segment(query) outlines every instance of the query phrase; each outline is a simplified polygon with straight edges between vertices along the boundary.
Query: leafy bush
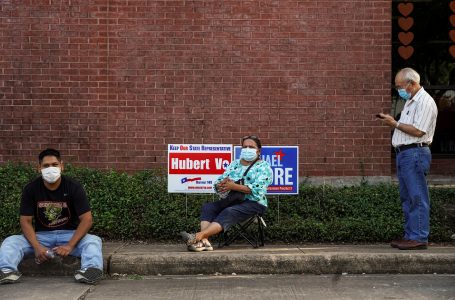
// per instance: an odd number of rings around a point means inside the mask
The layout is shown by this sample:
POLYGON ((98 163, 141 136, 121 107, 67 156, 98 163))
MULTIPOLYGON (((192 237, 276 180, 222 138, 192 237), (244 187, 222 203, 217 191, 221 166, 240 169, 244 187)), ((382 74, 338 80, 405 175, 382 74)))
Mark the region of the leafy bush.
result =
MULTIPOLYGON (((402 215, 397 185, 388 184, 370 185, 363 184, 359 186, 347 187, 315 186, 301 186, 299 195, 269 196, 269 209, 265 218, 267 223, 267 240, 274 242, 385 242, 402 235, 402 215)), ((65 174, 78 180, 85 188, 90 201, 94 218, 93 233, 109 239, 176 240, 178 232, 182 230, 194 230, 198 229, 200 208, 204 202, 216 200, 213 194, 167 194, 167 181, 164 172, 147 170, 130 175, 121 172, 72 167, 67 164, 65 174)), ((22 187, 38 175, 32 167, 27 165, 9 163, 0 167, 0 239, 20 231, 18 215, 22 187)), ((455 188, 430 188, 432 205, 431 212, 431 241, 449 241, 454 229, 452 225, 453 219, 447 213, 446 206, 455 206, 455 188)))

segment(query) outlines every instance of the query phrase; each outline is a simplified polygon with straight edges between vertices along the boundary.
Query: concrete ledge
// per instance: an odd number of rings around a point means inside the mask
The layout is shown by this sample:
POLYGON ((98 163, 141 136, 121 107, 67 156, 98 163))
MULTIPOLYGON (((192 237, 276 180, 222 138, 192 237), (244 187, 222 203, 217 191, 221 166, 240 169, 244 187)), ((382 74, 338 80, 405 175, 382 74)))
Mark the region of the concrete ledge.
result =
MULTIPOLYGON (((72 276, 76 270, 80 269, 80 258, 69 256, 64 258, 58 257, 45 263, 41 264, 36 264, 33 257, 27 257, 19 264, 18 269, 25 275, 45 275, 68 276, 72 276)), ((118 250, 124 247, 124 243, 111 243, 103 243, 103 259, 104 273, 109 274, 110 259, 118 250)))
MULTIPOLYGON (((345 273, 354 274, 379 274, 392 273, 415 274, 437 273, 455 274, 455 246, 432 246, 428 250, 412 251, 402 251, 394 249, 387 245, 295 245, 275 245, 254 249, 246 245, 237 245, 208 252, 195 253, 186 251, 186 247, 181 244, 134 244, 106 243, 104 247, 105 273, 109 275, 115 274, 164 275, 213 274, 217 273, 228 274, 337 274, 345 273)), ((36 265, 31 258, 21 262, 20 269, 24 274, 33 275, 71 275, 79 268, 80 260, 72 257, 67 258, 40 265, 36 265)))
POLYGON ((134 273, 142 275, 152 275, 213 274, 217 273, 228 274, 234 273, 239 274, 326 274, 357 273, 361 274, 396 273, 420 274, 429 273, 455 273, 455 253, 436 253, 404 252, 394 249, 389 253, 388 249, 383 247, 373 250, 354 246, 352 251, 345 251, 349 248, 338 250, 332 247, 319 249, 291 248, 283 248, 279 249, 267 248, 255 250, 246 248, 233 250, 220 250, 209 253, 175 253, 169 252, 164 255, 158 255, 154 253, 145 253, 133 255, 119 253, 112 257, 110 269, 112 273, 134 273))

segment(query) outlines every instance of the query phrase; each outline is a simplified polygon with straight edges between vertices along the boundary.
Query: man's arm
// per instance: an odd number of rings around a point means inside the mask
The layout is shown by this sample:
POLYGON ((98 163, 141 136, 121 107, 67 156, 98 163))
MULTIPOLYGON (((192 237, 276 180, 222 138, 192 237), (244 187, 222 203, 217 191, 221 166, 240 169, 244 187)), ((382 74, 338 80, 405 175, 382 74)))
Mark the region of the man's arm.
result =
POLYGON ((92 226, 93 222, 91 211, 89 211, 79 216, 80 222, 68 244, 60 246, 53 248, 53 250, 57 255, 64 256, 68 256, 73 250, 77 245, 82 238, 86 235, 92 226))
POLYGON ((411 125, 395 122, 395 128, 412 136, 417 137, 421 137, 426 133, 418 129, 411 125))
POLYGON ((426 133, 410 125, 397 122, 393 117, 387 114, 383 114, 381 113, 382 118, 380 120, 387 125, 391 127, 395 128, 412 136, 417 137, 421 137, 426 133))
POLYGON ((40 244, 36 237, 36 235, 32 222, 33 216, 25 216, 21 215, 20 218, 20 223, 22 231, 24 235, 34 249, 35 253, 35 257, 40 263, 48 260, 46 253, 48 249, 40 244))

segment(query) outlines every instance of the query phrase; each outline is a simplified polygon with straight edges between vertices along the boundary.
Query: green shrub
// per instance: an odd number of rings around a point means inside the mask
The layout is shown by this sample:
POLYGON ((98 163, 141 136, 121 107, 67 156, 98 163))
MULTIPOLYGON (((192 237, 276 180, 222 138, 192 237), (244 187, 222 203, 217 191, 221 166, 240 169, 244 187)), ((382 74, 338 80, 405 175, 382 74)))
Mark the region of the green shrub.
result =
MULTIPOLYGON (((301 186, 299 195, 269 196, 269 209, 265 218, 268 226, 266 237, 270 242, 384 242, 400 236, 402 232, 402 215, 397 185, 390 184, 368 185, 364 184, 359 186, 347 187, 315 186, 301 186)), ((65 174, 74 178, 83 184, 91 204, 94 220, 93 233, 109 239, 142 240, 176 240, 178 232, 182 230, 197 230, 199 222, 199 215, 202 204, 215 199, 213 194, 167 194, 167 181, 164 172, 147 170, 130 175, 121 172, 72 167, 67 164, 65 174)), ((20 231, 18 215, 22 187, 38 175, 32 166, 8 163, 0 167, 0 239, 20 231)), ((451 225, 453 221, 446 211, 446 206, 455 206, 455 188, 450 188, 430 188, 432 205, 431 212, 431 240, 436 242, 449 241, 454 229, 451 225)))
POLYGON ((7 235, 20 233, 19 218, 19 209, 22 190, 25 184, 38 175, 35 169, 28 165, 7 163, 6 165, 0 166, 0 239, 4 238, 7 235))

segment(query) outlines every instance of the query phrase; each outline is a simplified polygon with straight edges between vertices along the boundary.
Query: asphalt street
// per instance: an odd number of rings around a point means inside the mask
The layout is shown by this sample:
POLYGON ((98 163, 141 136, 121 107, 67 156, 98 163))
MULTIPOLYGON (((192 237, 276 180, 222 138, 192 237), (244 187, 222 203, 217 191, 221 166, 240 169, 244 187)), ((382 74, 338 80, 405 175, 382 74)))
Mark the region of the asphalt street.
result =
POLYGON ((128 275, 120 276, 116 279, 109 278, 104 280, 97 285, 93 286, 76 283, 72 277, 48 277, 44 276, 36 277, 24 276, 19 283, 0 286, 0 299, 32 299, 37 300, 54 299, 162 299, 215 299, 219 300, 230 299, 256 299, 260 300, 277 299, 438 299, 455 299, 455 275, 428 274, 424 275, 352 275, 348 274, 330 275, 227 275, 217 274, 209 276, 205 275, 181 276, 148 276, 128 275))

